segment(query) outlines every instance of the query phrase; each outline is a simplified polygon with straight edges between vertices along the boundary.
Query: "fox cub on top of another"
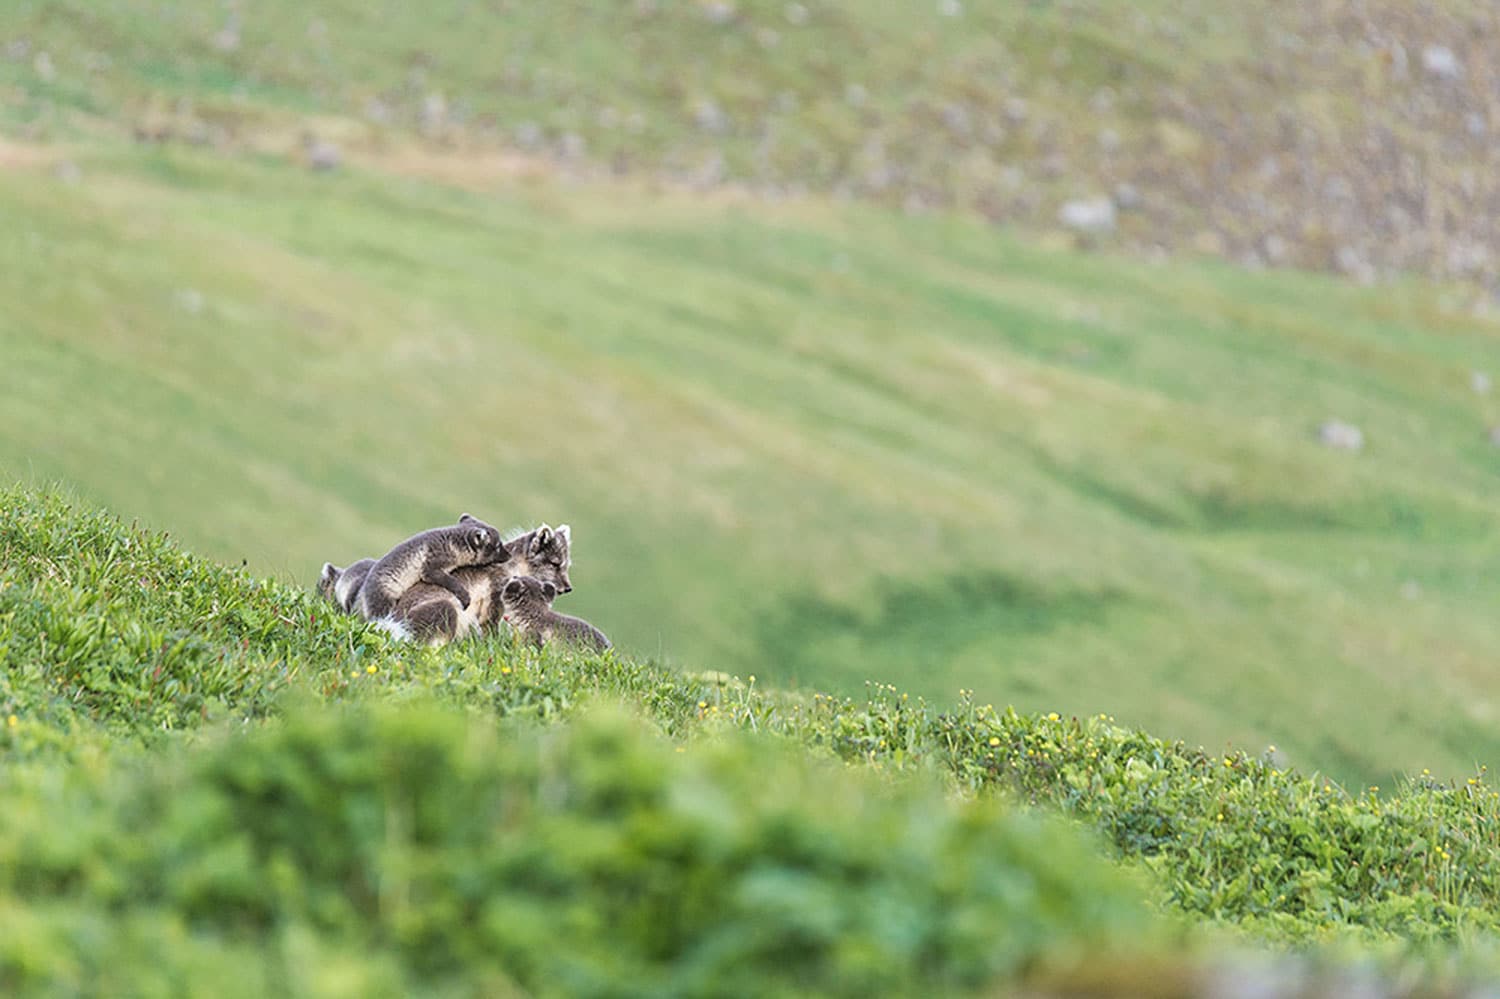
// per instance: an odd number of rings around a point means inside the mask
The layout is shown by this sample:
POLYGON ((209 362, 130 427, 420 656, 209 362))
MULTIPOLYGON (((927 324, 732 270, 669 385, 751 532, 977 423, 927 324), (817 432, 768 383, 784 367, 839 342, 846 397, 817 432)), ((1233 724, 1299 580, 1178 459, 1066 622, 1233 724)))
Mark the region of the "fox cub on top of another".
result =
MULTIPOLYGON (((452 575, 463 585, 469 597, 469 607, 463 607, 451 591, 433 583, 417 582, 398 597, 389 614, 379 620, 382 626, 397 636, 440 644, 496 629, 500 620, 500 587, 514 575, 528 575, 553 584, 560 593, 572 591, 568 574, 571 566, 570 529, 566 523, 554 529, 545 523, 534 530, 517 535, 505 543, 507 558, 488 564, 453 568, 452 575)), ((364 558, 343 569, 325 562, 317 591, 348 613, 360 612, 360 589, 376 560, 364 558)))
POLYGON ((553 611, 550 604, 559 592, 556 586, 529 576, 519 576, 507 580, 500 592, 503 618, 519 636, 540 645, 553 640, 602 653, 611 647, 609 639, 597 628, 585 620, 553 611))
POLYGON ((362 617, 372 620, 388 616, 400 598, 414 585, 425 582, 446 589, 465 610, 470 602, 468 589, 452 572, 457 568, 504 562, 510 557, 498 530, 465 513, 457 525, 423 531, 401 542, 372 566, 359 589, 358 611, 362 617))
POLYGON ((545 524, 506 543, 508 559, 488 565, 455 569, 454 573, 467 587, 471 597, 470 607, 465 608, 448 592, 437 586, 425 583, 414 584, 397 602, 388 618, 390 631, 433 644, 442 644, 471 635, 495 630, 501 617, 500 590, 507 581, 517 575, 528 575, 547 582, 558 592, 570 592, 570 529, 567 524, 554 529, 545 524))

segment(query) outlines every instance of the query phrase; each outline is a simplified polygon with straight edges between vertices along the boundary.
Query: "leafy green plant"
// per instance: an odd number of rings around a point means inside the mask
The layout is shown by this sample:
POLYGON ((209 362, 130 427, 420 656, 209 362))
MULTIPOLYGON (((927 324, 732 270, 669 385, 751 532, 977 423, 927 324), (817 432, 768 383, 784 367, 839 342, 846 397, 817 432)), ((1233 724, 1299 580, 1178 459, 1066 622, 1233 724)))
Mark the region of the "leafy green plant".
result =
POLYGON ((288 986, 304 973, 294 939, 314 956, 351 955, 367 966, 356 982, 398 989, 487 992, 502 984, 545 995, 754 995, 964 992, 1158 936, 1134 884, 1059 820, 1021 813, 996 799, 956 801, 931 780, 888 780, 808 759, 794 744, 727 738, 686 756, 618 712, 592 711, 564 725, 498 729, 490 722, 419 700, 294 710, 277 724, 234 735, 217 733, 184 756, 136 758, 64 774, 51 767, 24 769, 9 781, 0 832, 0 983, 9 995, 68 987, 136 992, 169 986, 180 975, 249 972, 241 982, 288 986), (135 929, 92 948, 101 912, 135 929), (191 941, 159 952, 121 953, 130 938, 191 941))

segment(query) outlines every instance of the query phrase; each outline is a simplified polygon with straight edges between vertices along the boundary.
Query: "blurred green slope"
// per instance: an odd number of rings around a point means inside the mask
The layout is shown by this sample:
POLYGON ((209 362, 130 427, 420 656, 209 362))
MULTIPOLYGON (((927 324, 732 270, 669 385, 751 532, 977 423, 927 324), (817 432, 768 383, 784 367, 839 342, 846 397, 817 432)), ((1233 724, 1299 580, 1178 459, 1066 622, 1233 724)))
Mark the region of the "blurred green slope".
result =
POLYGON ((70 146, 83 179, 68 185, 47 174, 48 147, 1 176, 0 464, 35 478, 57 478, 180 536, 196 550, 310 584, 320 562, 375 554, 408 532, 470 510, 503 524, 570 521, 576 532, 574 612, 593 618, 629 651, 844 690, 873 678, 949 699, 958 687, 1024 708, 1107 714, 1213 746, 1277 743, 1300 765, 1358 779, 1431 764, 1459 774, 1496 755, 1492 666, 1500 647, 1496 622, 1493 399, 1469 388, 1470 369, 1500 366, 1496 335, 1420 288, 1369 293, 1298 275, 1255 276, 1211 266, 1154 267, 1034 248, 976 224, 798 201, 779 206, 609 184, 513 183, 480 193, 402 175, 376 156, 360 169, 316 176, 275 159, 95 143, 70 146), (1358 455, 1320 448, 1314 430, 1331 415, 1360 425, 1368 444, 1358 455))

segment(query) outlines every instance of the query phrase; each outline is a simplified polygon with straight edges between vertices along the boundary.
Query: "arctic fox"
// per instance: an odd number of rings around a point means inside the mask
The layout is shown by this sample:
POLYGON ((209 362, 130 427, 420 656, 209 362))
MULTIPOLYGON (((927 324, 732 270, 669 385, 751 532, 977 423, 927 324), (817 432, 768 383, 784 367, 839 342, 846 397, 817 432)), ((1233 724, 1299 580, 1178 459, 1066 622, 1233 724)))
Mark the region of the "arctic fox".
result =
POLYGON ((507 561, 509 554, 497 529, 464 513, 457 526, 438 528, 422 532, 400 543, 372 566, 360 589, 359 612, 364 618, 372 620, 388 616, 402 595, 419 582, 434 584, 451 593, 465 610, 469 603, 468 590, 452 573, 456 568, 507 561))
POLYGON ((553 640, 602 653, 611 647, 609 639, 597 628, 585 620, 555 612, 550 607, 559 590, 552 583, 540 581, 533 577, 523 576, 509 579, 501 590, 502 618, 522 637, 540 645, 553 640))

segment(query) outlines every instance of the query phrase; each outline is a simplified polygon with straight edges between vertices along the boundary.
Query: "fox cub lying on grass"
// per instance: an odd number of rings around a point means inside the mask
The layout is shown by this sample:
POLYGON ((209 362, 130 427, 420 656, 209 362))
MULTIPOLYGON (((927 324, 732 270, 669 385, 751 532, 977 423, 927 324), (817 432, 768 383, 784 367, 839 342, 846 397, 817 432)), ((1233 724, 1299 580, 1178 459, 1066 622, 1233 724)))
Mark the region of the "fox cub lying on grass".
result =
POLYGON ((585 620, 552 611, 551 605, 558 592, 554 584, 529 576, 521 576, 509 579, 500 591, 503 618, 519 636, 539 646, 547 642, 558 641, 590 651, 602 652, 612 647, 609 639, 597 628, 585 620))
POLYGON ((494 529, 466 514, 457 528, 440 528, 413 536, 379 560, 364 558, 343 569, 325 562, 317 587, 319 593, 348 613, 355 613, 400 637, 436 645, 497 630, 502 619, 501 591, 509 580, 526 576, 551 587, 553 596, 570 592, 570 527, 564 524, 555 529, 546 524, 502 542, 491 551, 476 534, 467 540, 438 532, 494 529), (381 591, 372 598, 364 592, 372 583, 381 591), (386 608, 383 613, 371 613, 371 606, 386 608), (475 562, 463 561, 469 557, 484 558, 475 562))

